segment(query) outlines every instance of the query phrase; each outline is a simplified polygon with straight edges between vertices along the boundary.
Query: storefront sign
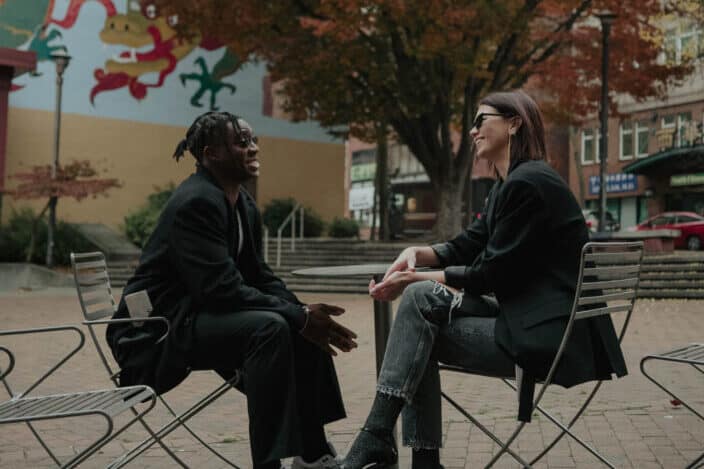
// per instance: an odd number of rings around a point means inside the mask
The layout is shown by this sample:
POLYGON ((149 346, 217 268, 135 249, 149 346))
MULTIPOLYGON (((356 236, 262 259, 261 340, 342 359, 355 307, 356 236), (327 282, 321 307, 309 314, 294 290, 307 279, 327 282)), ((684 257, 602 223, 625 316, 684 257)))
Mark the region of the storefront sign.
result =
MULTIPOLYGON (((628 192, 637 190, 637 176, 634 174, 617 173, 615 174, 608 174, 606 178, 606 193, 613 193, 628 192)), ((589 181, 589 191, 591 195, 595 195, 599 194, 600 188, 600 176, 590 176, 589 181)))
POLYGON ((350 169, 350 174, 351 182, 356 182, 360 181, 373 180, 375 175, 376 169, 376 163, 363 163, 365 164, 352 165, 350 169))
POLYGON ((366 187, 354 187, 349 190, 349 210, 364 210, 373 208, 374 196, 374 186, 368 186, 366 187))
POLYGON ((670 179, 670 186, 674 187, 681 186, 700 185, 704 184, 704 173, 697 173, 693 174, 672 175, 670 179))

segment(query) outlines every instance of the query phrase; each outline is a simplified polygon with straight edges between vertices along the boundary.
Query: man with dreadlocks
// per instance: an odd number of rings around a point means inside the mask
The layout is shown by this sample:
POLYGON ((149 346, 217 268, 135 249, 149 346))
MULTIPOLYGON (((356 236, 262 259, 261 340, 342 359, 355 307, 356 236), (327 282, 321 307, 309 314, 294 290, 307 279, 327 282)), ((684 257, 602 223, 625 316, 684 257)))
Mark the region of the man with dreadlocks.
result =
POLYGON ((129 317, 125 296, 145 290, 153 306, 153 314, 168 318, 171 330, 166 340, 156 343, 161 334, 157 323, 144 323, 140 328, 128 323, 110 325, 107 332, 108 341, 121 368, 121 385, 149 384, 162 394, 183 381, 191 369, 213 369, 227 380, 241 370, 244 383, 239 387, 247 395, 251 448, 254 468, 278 469, 282 458, 296 456, 293 468, 338 468, 333 451, 326 441, 323 425, 346 416, 331 355, 337 355, 333 347, 346 352, 356 347, 355 334, 331 318, 344 312, 340 307, 323 304, 302 304, 273 273, 262 258, 260 215, 254 201, 241 184, 259 175, 258 146, 252 129, 244 120, 226 112, 210 112, 197 117, 173 155, 177 162, 187 150, 196 158, 196 171, 176 188, 144 248, 136 272, 126 286, 115 318, 129 317))

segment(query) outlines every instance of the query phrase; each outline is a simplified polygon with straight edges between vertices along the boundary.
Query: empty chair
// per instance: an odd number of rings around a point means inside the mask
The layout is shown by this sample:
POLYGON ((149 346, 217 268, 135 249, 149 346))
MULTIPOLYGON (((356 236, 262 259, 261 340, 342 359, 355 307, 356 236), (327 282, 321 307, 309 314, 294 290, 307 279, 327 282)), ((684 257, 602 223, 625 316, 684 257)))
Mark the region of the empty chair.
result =
POLYGON ((81 349, 85 341, 83 332, 73 326, 57 326, 42 328, 0 331, 0 337, 67 331, 74 331, 78 336, 78 343, 47 371, 21 392, 13 393, 7 381, 7 377, 15 368, 15 356, 8 346, 0 345, 0 350, 9 358, 9 364, 6 370, 0 370, 0 379, 10 394, 10 399, 0 403, 0 424, 27 422, 35 436, 51 457, 60 466, 66 468, 74 467, 88 458, 104 445, 116 437, 155 406, 156 393, 147 386, 135 386, 97 390, 85 390, 61 394, 45 395, 34 395, 33 392, 41 383, 81 349), (30 423, 35 421, 83 416, 88 417, 98 416, 104 418, 105 428, 101 434, 96 435, 94 441, 63 464, 51 451, 30 423), (115 418, 129 410, 133 412, 132 418, 122 426, 117 425, 115 418))

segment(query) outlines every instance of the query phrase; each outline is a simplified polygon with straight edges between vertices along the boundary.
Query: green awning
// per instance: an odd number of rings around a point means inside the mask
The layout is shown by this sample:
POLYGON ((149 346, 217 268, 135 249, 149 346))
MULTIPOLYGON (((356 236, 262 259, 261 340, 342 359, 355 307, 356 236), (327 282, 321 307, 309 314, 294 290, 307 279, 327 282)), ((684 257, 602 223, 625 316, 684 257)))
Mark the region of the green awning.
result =
POLYGON ((622 171, 626 173, 639 174, 650 174, 654 173, 665 174, 693 173, 704 172, 704 144, 698 144, 693 146, 667 149, 635 161, 624 167, 622 171))

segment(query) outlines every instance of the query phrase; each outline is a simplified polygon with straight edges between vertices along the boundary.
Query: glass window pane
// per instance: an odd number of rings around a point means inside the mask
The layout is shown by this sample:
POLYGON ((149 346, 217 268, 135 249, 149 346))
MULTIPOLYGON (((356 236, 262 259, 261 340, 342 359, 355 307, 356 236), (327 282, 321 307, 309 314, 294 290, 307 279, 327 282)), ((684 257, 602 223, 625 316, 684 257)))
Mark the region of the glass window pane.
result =
POLYGON ((594 158, 593 138, 587 138, 585 137, 583 141, 583 161, 588 162, 593 162, 594 158))
POLYGON ((632 123, 624 123, 621 127, 621 135, 620 147, 621 157, 629 157, 633 156, 633 144, 632 123))

